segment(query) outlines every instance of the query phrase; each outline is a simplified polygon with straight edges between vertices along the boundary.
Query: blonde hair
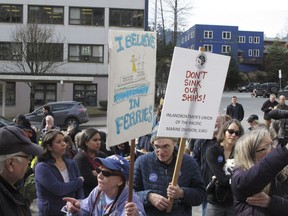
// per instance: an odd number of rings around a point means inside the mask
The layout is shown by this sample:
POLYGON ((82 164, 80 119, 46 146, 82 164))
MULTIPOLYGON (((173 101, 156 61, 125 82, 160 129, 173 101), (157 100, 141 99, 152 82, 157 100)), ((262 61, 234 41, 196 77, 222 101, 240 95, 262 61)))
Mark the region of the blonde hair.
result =
POLYGON ((78 132, 75 136, 75 143, 78 148, 80 148, 81 141, 82 137, 84 131, 82 131, 78 132))
MULTIPOLYGON (((256 156, 256 151, 261 144, 263 140, 266 136, 270 137, 270 133, 265 129, 259 129, 257 130, 253 130, 249 133, 246 134, 241 137, 240 137, 235 146, 234 159, 235 164, 235 168, 239 168, 246 171, 250 169, 252 167, 257 163, 256 156)), ((267 195, 270 189, 270 184, 268 184, 263 190, 267 195)))

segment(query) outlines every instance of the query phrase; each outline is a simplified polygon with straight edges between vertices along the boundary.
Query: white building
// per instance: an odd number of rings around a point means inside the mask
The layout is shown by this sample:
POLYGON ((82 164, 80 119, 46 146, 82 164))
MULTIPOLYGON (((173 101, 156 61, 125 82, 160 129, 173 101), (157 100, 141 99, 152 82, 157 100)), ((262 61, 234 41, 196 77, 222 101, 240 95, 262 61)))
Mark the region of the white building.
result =
POLYGON ((108 88, 108 33, 109 29, 116 29, 143 30, 147 23, 147 10, 148 0, 71 0, 67 1, 51 0, 0 0, 0 85, 4 86, 0 91, 0 103, 3 97, 6 101, 0 108, 2 114, 8 117, 12 117, 19 113, 23 114, 29 112, 30 89, 24 81, 39 80, 35 94, 35 107, 42 105, 47 102, 51 101, 70 100, 82 101, 85 106, 99 106, 99 101, 103 100, 107 100, 108 88), (14 57, 11 53, 11 35, 20 26, 35 22, 35 17, 40 25, 53 26, 56 35, 61 37, 63 43, 57 45, 60 50, 59 59, 64 63, 53 72, 43 74, 43 76, 32 76, 30 72, 25 74, 14 67, 9 59, 14 57))

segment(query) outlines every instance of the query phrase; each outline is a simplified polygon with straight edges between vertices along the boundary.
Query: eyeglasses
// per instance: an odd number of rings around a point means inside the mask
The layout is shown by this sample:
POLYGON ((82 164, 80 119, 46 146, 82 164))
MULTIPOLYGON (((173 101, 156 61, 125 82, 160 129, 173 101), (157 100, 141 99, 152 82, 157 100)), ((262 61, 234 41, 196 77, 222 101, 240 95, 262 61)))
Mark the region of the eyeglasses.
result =
POLYGON ((120 174, 107 171, 103 170, 99 168, 96 168, 96 171, 99 175, 101 172, 104 177, 119 176, 120 174))
POLYGON ((269 150, 273 148, 273 143, 271 143, 267 145, 263 148, 258 150, 256 150, 256 152, 260 152, 269 150))
POLYGON ((33 157, 32 155, 16 155, 13 157, 20 157, 25 158, 29 161, 30 161, 34 158, 33 157))
POLYGON ((171 146, 167 144, 162 146, 160 146, 153 144, 153 148, 157 151, 161 150, 160 149, 164 151, 168 151, 171 147, 171 146))
POLYGON ((241 135, 240 131, 236 131, 232 129, 228 129, 226 130, 230 135, 235 134, 236 136, 240 136, 241 135))

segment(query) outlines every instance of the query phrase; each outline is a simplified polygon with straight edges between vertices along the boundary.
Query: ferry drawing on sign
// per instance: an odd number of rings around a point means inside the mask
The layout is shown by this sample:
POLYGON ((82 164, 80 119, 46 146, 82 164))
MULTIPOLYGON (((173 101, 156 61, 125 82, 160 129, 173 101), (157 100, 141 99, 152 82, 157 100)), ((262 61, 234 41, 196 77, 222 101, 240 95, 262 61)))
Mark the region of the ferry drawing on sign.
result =
POLYGON ((144 55, 138 54, 137 57, 134 53, 131 57, 131 59, 128 64, 132 65, 131 66, 131 70, 129 74, 124 76, 120 76, 120 82, 115 85, 114 94, 114 103, 119 103, 123 101, 129 100, 129 98, 139 96, 146 96, 149 90, 150 84, 148 81, 147 76, 144 71, 145 71, 144 64, 144 55))

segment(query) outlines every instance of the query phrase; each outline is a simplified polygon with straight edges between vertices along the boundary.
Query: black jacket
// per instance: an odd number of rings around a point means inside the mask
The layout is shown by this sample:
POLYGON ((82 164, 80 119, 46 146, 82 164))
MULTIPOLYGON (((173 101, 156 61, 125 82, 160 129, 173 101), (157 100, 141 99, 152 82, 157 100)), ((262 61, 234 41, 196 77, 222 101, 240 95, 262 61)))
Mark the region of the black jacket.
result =
POLYGON ((211 176, 209 176, 209 167, 207 163, 206 157, 206 153, 209 148, 217 143, 216 137, 212 139, 197 139, 195 142, 194 147, 192 151, 192 156, 196 161, 200 170, 200 172, 203 178, 205 185, 206 187, 211 180, 211 176))
MULTIPOLYGON (((223 147, 218 143, 211 147, 207 150, 206 157, 207 163, 209 167, 209 177, 211 180, 212 176, 216 176, 216 177, 218 181, 217 191, 213 189, 213 192, 207 196, 207 201, 211 204, 220 206, 224 207, 233 205, 233 197, 231 189, 230 184, 231 175, 227 175, 223 169, 226 162, 225 159, 223 147)), ((234 155, 232 153, 229 159, 233 159, 234 155)))
POLYGON ((278 102, 277 101, 271 102, 270 99, 266 101, 263 103, 261 110, 264 112, 264 120, 270 120, 269 116, 268 115, 269 112, 277 105, 278 105, 278 102), (271 107, 272 107, 272 109, 268 109, 271 107))
POLYGON ((0 215, 3 216, 17 216, 21 215, 26 216, 31 216, 31 214, 28 200, 25 199, 21 193, 7 182, 0 176, 0 215))
MULTIPOLYGON (((78 152, 73 159, 77 165, 80 171, 81 176, 83 176, 84 180, 83 184, 83 188, 85 197, 87 197, 94 188, 98 185, 97 176, 94 176, 92 172, 94 169, 90 162, 89 161, 86 155, 83 151, 78 151, 78 152)), ((105 158, 108 156, 104 153, 100 151, 98 151, 96 157, 105 158)))
POLYGON ((235 106, 234 106, 231 104, 227 106, 226 114, 230 116, 231 116, 232 119, 236 119, 240 121, 242 121, 244 117, 244 110, 242 105, 238 103, 237 102, 235 106))

